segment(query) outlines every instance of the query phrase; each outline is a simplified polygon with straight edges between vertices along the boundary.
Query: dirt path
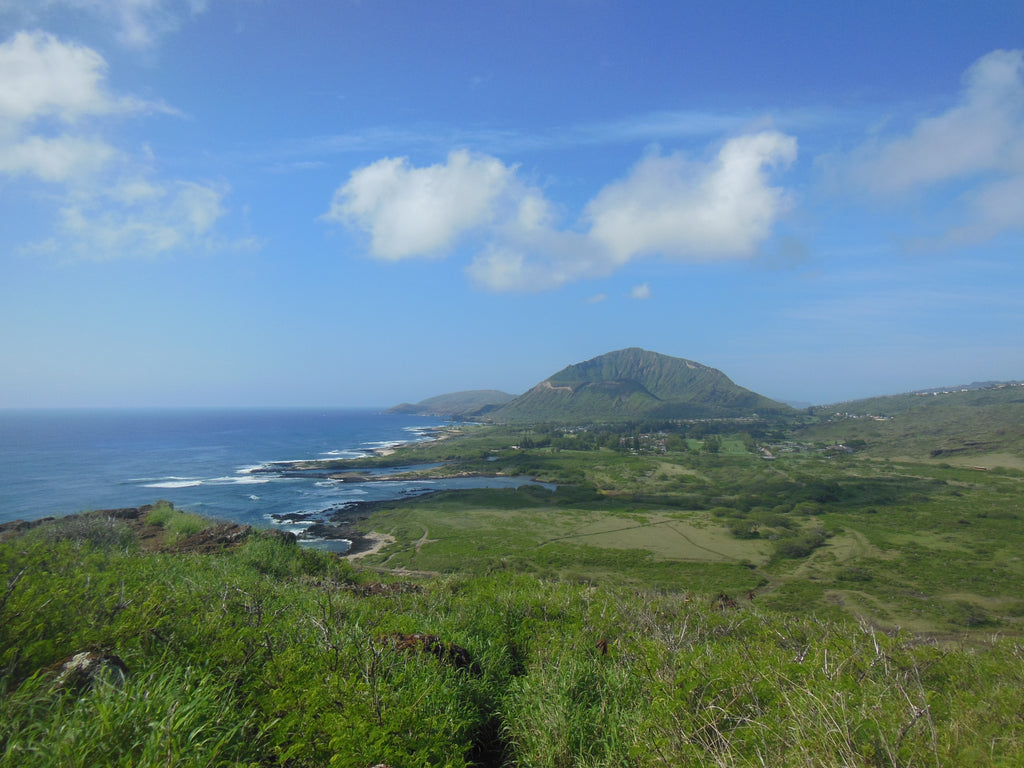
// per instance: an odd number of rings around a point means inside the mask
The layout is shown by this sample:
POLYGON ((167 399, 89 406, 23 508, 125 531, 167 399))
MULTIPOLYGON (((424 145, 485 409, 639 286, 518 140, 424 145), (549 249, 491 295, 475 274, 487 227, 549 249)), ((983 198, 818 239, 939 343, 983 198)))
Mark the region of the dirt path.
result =
POLYGON ((422 546, 429 543, 433 543, 437 541, 428 538, 428 529, 424 528, 424 532, 420 539, 414 543, 414 547, 417 554, 420 552, 422 546))

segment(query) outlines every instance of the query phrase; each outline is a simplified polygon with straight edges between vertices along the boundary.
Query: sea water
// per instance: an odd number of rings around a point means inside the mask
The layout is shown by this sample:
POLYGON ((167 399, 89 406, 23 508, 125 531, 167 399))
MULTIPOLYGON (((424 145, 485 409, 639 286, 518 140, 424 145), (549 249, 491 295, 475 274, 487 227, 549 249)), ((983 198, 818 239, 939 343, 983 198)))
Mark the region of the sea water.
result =
POLYGON ((446 480, 389 481, 385 470, 374 482, 344 483, 327 479, 252 471, 272 463, 362 456, 398 444, 431 439, 436 428, 444 425, 438 419, 361 410, 237 410, 0 410, 0 522, 62 515, 87 510, 138 506, 160 500, 172 501, 178 508, 221 519, 263 527, 282 524, 280 518, 342 507, 348 502, 382 500, 447 488, 517 486, 529 478, 462 478, 446 480))

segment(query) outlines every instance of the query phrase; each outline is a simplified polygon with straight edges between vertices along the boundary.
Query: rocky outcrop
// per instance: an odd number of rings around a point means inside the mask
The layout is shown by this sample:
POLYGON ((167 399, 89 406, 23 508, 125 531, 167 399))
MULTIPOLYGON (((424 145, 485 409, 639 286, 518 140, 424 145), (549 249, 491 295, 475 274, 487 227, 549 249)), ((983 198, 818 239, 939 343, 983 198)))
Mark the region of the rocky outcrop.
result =
POLYGON ((244 542, 252 532, 251 526, 232 523, 221 523, 191 535, 166 547, 165 551, 179 552, 214 553, 238 546, 244 542))
POLYGON ((111 685, 118 687, 123 685, 128 675, 128 666, 115 654, 98 651, 84 651, 68 657, 53 665, 51 669, 57 675, 53 686, 54 690, 63 690, 79 693, 101 684, 111 685))

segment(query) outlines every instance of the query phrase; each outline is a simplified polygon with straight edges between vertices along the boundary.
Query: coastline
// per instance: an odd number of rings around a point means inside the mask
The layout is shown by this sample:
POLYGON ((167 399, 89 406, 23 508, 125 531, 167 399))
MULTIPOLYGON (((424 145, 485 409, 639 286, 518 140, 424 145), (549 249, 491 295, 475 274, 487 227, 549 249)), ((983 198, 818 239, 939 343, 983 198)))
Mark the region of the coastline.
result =
POLYGON ((353 561, 369 555, 377 554, 385 547, 395 542, 395 537, 389 534, 371 531, 350 540, 351 545, 349 550, 343 556, 348 560, 353 561))
POLYGON ((419 435, 429 436, 419 440, 394 443, 382 448, 370 449, 373 455, 379 457, 385 457, 393 455, 399 450, 418 445, 446 440, 461 434, 462 430, 455 427, 438 426, 424 428, 416 430, 419 435))
POLYGON ((347 498, 379 498, 381 493, 364 484, 365 496, 353 485, 320 483, 324 478, 292 473, 297 456, 309 459, 355 458, 356 462, 341 462, 339 470, 371 475, 403 463, 404 448, 446 437, 452 425, 439 419, 388 415, 369 409, 251 409, 247 408, 153 409, 114 408, 5 413, 0 421, 0 482, 4 498, 0 522, 75 514, 88 510, 135 507, 162 498, 172 499, 179 508, 258 527, 271 527, 269 514, 322 510, 347 498), (357 466, 375 466, 374 472, 357 470, 357 466))

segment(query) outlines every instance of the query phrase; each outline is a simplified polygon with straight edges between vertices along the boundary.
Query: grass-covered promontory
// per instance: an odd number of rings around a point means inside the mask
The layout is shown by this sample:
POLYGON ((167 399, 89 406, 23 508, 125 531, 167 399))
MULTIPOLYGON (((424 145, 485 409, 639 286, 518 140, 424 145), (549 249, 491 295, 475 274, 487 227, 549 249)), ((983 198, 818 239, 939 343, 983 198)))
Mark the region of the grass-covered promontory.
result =
POLYGON ((506 572, 424 578, 363 572, 331 554, 302 549, 284 537, 219 528, 220 551, 181 549, 182 536, 201 538, 190 518, 176 531, 175 513, 166 509, 132 527, 123 516, 91 514, 6 532, 0 549, 0 766, 47 766, 396 766, 1016 766, 1024 762, 1024 658, 1018 642, 985 635, 966 644, 929 642, 906 632, 883 632, 856 621, 777 612, 743 595, 614 586, 506 572), (92 679, 69 678, 62 661, 89 652, 108 666, 92 679), (156 527, 170 532, 140 544, 139 532, 156 527))

